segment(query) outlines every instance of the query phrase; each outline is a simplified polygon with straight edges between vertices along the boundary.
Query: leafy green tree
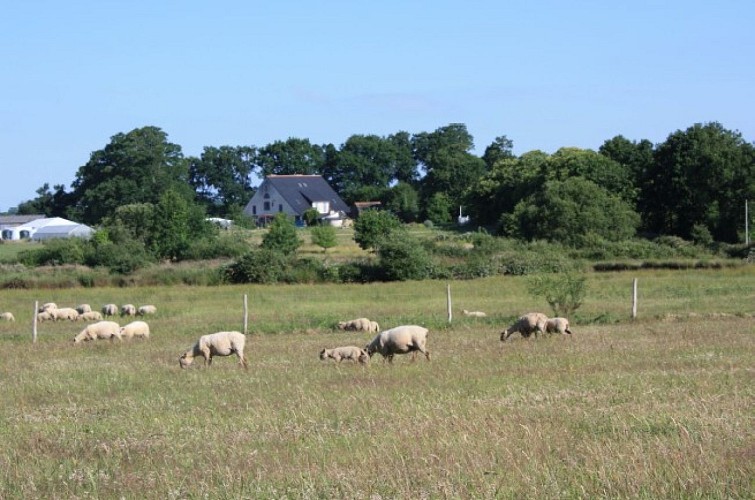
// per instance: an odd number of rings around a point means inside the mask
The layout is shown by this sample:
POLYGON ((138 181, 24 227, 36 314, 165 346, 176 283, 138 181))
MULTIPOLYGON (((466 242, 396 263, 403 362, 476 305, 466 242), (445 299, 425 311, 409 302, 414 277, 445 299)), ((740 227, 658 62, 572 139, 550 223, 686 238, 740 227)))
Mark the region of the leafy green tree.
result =
POLYGON ((390 239, 381 244, 378 251, 379 261, 379 266, 386 279, 390 281, 421 280, 430 277, 432 269, 432 261, 429 255, 418 241, 409 237, 390 239))
POLYGON ((17 209, 17 214, 22 215, 43 214, 48 217, 68 217, 67 210, 71 195, 65 191, 65 185, 55 185, 52 192, 47 182, 43 186, 36 190, 37 198, 20 203, 17 209))
POLYGON ((156 127, 143 127, 131 131, 125 134, 121 133, 114 135, 104 149, 92 153, 89 161, 79 169, 72 185, 71 200, 71 215, 82 222, 89 224, 97 224, 105 217, 113 214, 119 206, 134 203, 157 203, 163 193, 171 189, 183 193, 187 197, 194 197, 188 182, 188 168, 180 146, 168 142, 166 133, 156 127))
POLYGON ((284 279, 291 265, 291 257, 280 252, 267 248, 258 248, 247 253, 225 269, 225 278, 231 283, 241 284, 242 283, 256 283, 265 284, 276 283, 284 279))
POLYGON ((406 182, 400 182, 383 194, 382 202, 385 209, 395 214, 404 222, 413 222, 417 220, 419 213, 419 196, 416 189, 406 182))
POLYGON ((562 148, 549 157, 544 167, 543 177, 545 181, 555 180, 562 181, 578 176, 591 181, 609 192, 617 195, 633 205, 636 199, 636 188, 634 184, 632 174, 629 169, 605 156, 590 150, 575 148, 562 148))
POLYGON ((488 170, 492 169, 498 161, 514 159, 515 157, 513 153, 513 141, 509 139, 504 135, 495 138, 495 140, 488 146, 486 148, 482 158, 486 165, 488 170))
POLYGON ((335 228, 329 225, 323 225, 321 226, 316 226, 311 228, 311 235, 312 243, 322 248, 324 253, 328 249, 337 246, 337 234, 335 228))
POLYGON ((252 195, 251 176, 255 162, 255 148, 240 146, 235 147, 227 146, 218 147, 205 147, 200 158, 189 158, 189 181, 196 193, 197 200, 205 206, 208 212, 214 215, 226 216, 237 207, 242 207, 248 202, 252 195))
POLYGON ((302 214, 302 218, 308 226, 314 226, 318 223, 320 215, 317 209, 313 208, 309 208, 302 214))
POLYGON ((146 240, 147 245, 156 257, 163 259, 180 260, 184 257, 192 243, 197 240, 216 234, 216 230, 205 220, 202 208, 192 203, 175 191, 169 190, 163 194, 155 208, 151 229, 146 240))
POLYGON ((381 210, 365 210, 357 219, 354 225, 354 238, 356 243, 364 250, 377 249, 385 242, 390 235, 401 227, 401 222, 396 216, 389 212, 381 210))
POLYGON ((261 248, 278 252, 284 255, 293 255, 302 243, 297 234, 297 230, 293 221, 286 213, 277 213, 270 224, 268 233, 263 238, 261 248))
POLYGON ((445 224, 452 221, 451 215, 454 208, 453 202, 447 194, 443 192, 437 192, 432 195, 426 205, 426 219, 431 221, 435 224, 445 224))
POLYGON ((592 182, 578 176, 562 181, 551 181, 545 184, 544 188, 517 204, 513 213, 505 219, 504 227, 508 234, 530 240, 543 239, 561 243, 572 246, 579 246, 586 236, 599 236, 609 241, 619 241, 634 237, 640 218, 629 204, 592 182))
POLYGON ((630 173, 633 185, 638 188, 645 184, 647 176, 653 165, 654 145, 649 140, 631 141, 620 135, 606 141, 599 149, 599 153, 624 166, 630 173))
POLYGON ((290 138, 285 141, 276 141, 258 150, 256 160, 262 177, 270 175, 289 175, 300 174, 304 175, 321 174, 325 163, 325 151, 323 147, 311 144, 308 139, 290 138))
POLYGON ((676 131, 656 148, 653 165, 642 192, 640 207, 646 227, 650 231, 667 235, 675 235, 689 240, 695 225, 704 225, 716 241, 737 242, 742 225, 744 201, 755 199, 755 146, 744 140, 739 132, 727 130, 717 122, 704 124, 697 124, 683 131, 676 131))
POLYGON ((579 308, 583 304, 587 291, 586 277, 583 275, 578 275, 570 273, 562 273, 560 274, 535 275, 530 279, 528 290, 533 297, 538 298, 544 298, 551 308, 555 317, 568 317, 579 308))

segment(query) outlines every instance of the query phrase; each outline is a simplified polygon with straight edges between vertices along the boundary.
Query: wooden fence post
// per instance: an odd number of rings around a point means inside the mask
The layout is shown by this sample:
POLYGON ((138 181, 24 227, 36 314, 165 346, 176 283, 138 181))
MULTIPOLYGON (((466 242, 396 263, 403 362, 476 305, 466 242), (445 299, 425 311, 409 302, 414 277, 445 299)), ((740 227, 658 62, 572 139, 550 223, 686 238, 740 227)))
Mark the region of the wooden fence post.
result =
POLYGON ((33 326, 32 337, 33 343, 37 343, 37 317, 38 305, 38 301, 35 301, 33 315, 32 314, 33 319, 33 323, 32 328, 33 326))
POLYGON ((632 319, 636 319, 637 315, 638 285, 638 279, 634 277, 633 282, 633 288, 632 311, 632 319))
POLYGON ((243 299, 243 309, 244 313, 243 322, 243 332, 245 336, 248 332, 248 298, 247 294, 244 294, 243 299))
POLYGON ((447 304, 448 322, 451 323, 453 318, 452 309, 451 289, 450 284, 447 284, 447 304))

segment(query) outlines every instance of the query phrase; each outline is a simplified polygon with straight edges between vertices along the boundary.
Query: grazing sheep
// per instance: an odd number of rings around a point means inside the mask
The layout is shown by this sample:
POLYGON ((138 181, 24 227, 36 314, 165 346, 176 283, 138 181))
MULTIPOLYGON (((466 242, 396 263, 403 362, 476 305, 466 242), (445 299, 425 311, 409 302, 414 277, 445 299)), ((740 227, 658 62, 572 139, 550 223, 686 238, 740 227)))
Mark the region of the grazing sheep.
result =
POLYGON ((568 319, 560 317, 553 318, 549 318, 546 322, 545 327, 545 332, 549 333, 572 334, 569 323, 568 319))
POLYGON ((370 332, 375 331, 375 332, 379 331, 379 325, 375 322, 371 321, 367 318, 359 318, 351 320, 339 322, 337 326, 339 330, 352 331, 365 331, 370 332))
POLYGON ((9 322, 15 322, 15 318, 13 314, 10 312, 3 312, 0 316, 0 320, 3 320, 9 322))
POLYGON ((121 307, 120 315, 123 316, 135 316, 136 314, 136 308, 134 305, 130 304, 126 304, 121 307))
POLYGON ((78 320, 79 314, 76 309, 70 308, 61 308, 50 311, 56 321, 63 320, 67 320, 74 321, 78 320))
POLYGON ((485 312, 479 311, 469 311, 465 309, 462 311, 465 316, 482 318, 487 316, 485 312))
POLYGON ((136 314, 140 316, 142 316, 150 314, 154 314, 158 311, 157 310, 156 306, 152 305, 146 305, 139 307, 136 314))
POLYGON ((58 308, 56 303, 49 302, 51 303, 46 303, 39 307, 38 312, 41 312, 53 310, 58 308))
POLYGON ((331 358, 340 363, 342 360, 347 359, 364 364, 369 361, 369 356, 365 350, 355 346, 347 346, 343 347, 338 347, 331 349, 322 349, 319 355, 320 359, 323 360, 331 358))
POLYGON ((89 311, 83 313, 79 315, 79 319, 83 321, 100 321, 104 318, 103 317, 101 313, 96 311, 89 311))
POLYGON ((80 314, 83 314, 92 311, 91 306, 88 304, 81 304, 75 307, 76 311, 80 314))
POLYGON ((544 333, 547 316, 541 313, 528 313, 517 319, 517 321, 501 333, 500 340, 504 341, 515 332, 519 332, 524 338, 528 338, 534 331, 536 337, 538 333, 544 333))
POLYGON ((52 311, 43 311, 37 313, 37 320, 38 322, 51 321, 55 320, 55 318, 52 311))
POLYGON ((417 352, 422 352, 428 361, 430 360, 430 352, 426 348, 428 329, 415 325, 406 325, 393 328, 380 333, 364 348, 370 357, 376 352, 378 352, 391 363, 395 354, 403 354, 412 352, 412 362, 416 359, 417 352))
POLYGON ((120 327, 118 323, 111 321, 101 321, 87 326, 78 334, 74 337, 73 341, 75 344, 86 341, 101 339, 107 339, 112 340, 116 338, 121 341, 120 327))
POLYGON ((127 339, 130 339, 134 337, 148 339, 150 335, 150 331, 149 326, 146 322, 142 321, 134 321, 120 328, 120 332, 121 336, 127 339))
POLYGON ((236 353, 239 358, 239 363, 245 369, 249 368, 244 354, 245 342, 246 338, 243 334, 237 331, 225 331, 201 336, 193 347, 180 356, 179 363, 182 369, 191 365, 195 356, 203 356, 206 367, 211 365, 213 356, 227 356, 236 353))
POLYGON ((107 304, 102 307, 102 314, 105 316, 114 316, 119 313, 118 312, 118 306, 115 304, 110 303, 112 304, 107 304))

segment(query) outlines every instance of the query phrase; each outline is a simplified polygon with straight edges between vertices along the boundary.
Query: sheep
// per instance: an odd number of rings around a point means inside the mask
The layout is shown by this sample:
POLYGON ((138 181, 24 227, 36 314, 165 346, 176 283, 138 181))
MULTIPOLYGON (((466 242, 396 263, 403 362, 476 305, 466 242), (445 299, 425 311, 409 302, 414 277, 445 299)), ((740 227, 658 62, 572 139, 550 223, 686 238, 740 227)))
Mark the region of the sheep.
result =
POLYGON ((48 303, 46 303, 39 307, 38 312, 43 312, 53 310, 58 308, 57 304, 52 302, 48 303))
POLYGON ((465 316, 482 318, 487 316, 485 312, 479 311, 469 311, 465 309, 462 311, 465 316))
POLYGON ((52 311, 47 311, 37 312, 36 318, 38 322, 51 321, 55 320, 55 318, 52 311))
POLYGON ((76 345, 81 342, 100 339, 107 339, 111 340, 115 339, 122 340, 120 332, 120 327, 118 323, 111 321, 101 321, 96 323, 91 324, 86 327, 78 334, 74 337, 73 341, 76 345))
POLYGON ((569 323, 568 319, 560 317, 553 317, 555 318, 550 318, 546 321, 545 328, 545 333, 552 333, 556 332, 562 334, 572 334, 569 323))
POLYGON ((126 304, 121 307, 120 314, 120 316, 135 316, 136 314, 136 307, 132 304, 126 304))
POLYGON ((107 304, 102 307, 102 312, 103 316, 114 316, 119 313, 118 312, 118 306, 115 304, 110 303, 112 304, 107 304))
POLYGON ((91 306, 88 304, 81 304, 75 307, 75 308, 78 313, 81 314, 87 313, 92 311, 91 306))
POLYGON ((181 355, 179 359, 179 364, 181 368, 185 368, 191 365, 195 356, 203 356, 206 367, 211 365, 213 356, 228 356, 234 353, 238 356, 240 365, 245 369, 249 368, 244 354, 245 340, 245 335, 237 331, 224 331, 201 336, 194 346, 181 355))
POLYGON ((120 328, 120 332, 121 336, 127 339, 130 339, 134 337, 148 339, 150 335, 150 331, 149 326, 146 322, 142 321, 134 321, 120 328))
POLYGON ((319 356, 322 361, 330 357, 339 363, 343 360, 347 359, 364 364, 369 361, 369 356, 365 350, 355 346, 346 346, 344 347, 338 347, 331 349, 321 349, 319 356))
POLYGON ((53 316, 56 321, 63 320, 67 320, 74 321, 78 320, 79 314, 75 309, 71 308, 58 308, 60 309, 55 309, 51 311, 53 316))
POLYGON ((379 332, 379 326, 375 321, 371 321, 367 318, 358 318, 352 320, 346 321, 342 321, 337 324, 338 329, 348 331, 356 331, 379 332))
POLYGON ((415 360, 418 351, 423 353, 428 361, 430 360, 430 351, 426 349, 427 337, 429 330, 423 327, 415 325, 403 325, 379 333, 370 343, 365 346, 365 350, 371 358, 375 352, 378 352, 392 364, 394 354, 404 354, 412 351, 412 361, 415 360))
POLYGON ((538 333, 544 333, 545 329, 545 324, 547 320, 547 316, 541 313, 529 313, 522 316, 508 328, 501 332, 499 340, 504 341, 515 332, 519 332, 524 338, 528 338, 534 331, 536 337, 538 333))
POLYGON ((13 314, 10 312, 3 312, 0 316, 0 320, 3 320, 9 322, 15 322, 15 318, 13 314))
POLYGON ((140 316, 142 316, 150 314, 154 314, 158 311, 157 310, 156 306, 152 305, 146 305, 139 307, 136 314, 140 316))
POLYGON ((96 311, 88 311, 90 312, 85 312, 79 315, 78 319, 82 320, 83 321, 100 321, 104 318, 103 317, 101 313, 96 311))

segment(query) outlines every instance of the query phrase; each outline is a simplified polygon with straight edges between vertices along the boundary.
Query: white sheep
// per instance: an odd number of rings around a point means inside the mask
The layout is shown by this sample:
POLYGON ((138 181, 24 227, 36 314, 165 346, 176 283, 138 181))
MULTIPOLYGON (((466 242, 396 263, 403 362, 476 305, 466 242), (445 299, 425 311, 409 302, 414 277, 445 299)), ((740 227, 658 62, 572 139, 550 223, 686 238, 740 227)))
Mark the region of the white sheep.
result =
POLYGON ((134 337, 148 339, 150 335, 150 331, 149 326, 146 322, 142 321, 134 321, 127 324, 120 328, 120 332, 121 336, 127 339, 130 339, 134 337))
POLYGON ((545 325, 548 318, 545 314, 539 313, 529 313, 520 317, 508 328, 501 333, 500 340, 504 341, 514 333, 519 332, 524 338, 528 338, 534 332, 536 337, 538 333, 544 333, 545 329, 545 325))
POLYGON ((194 346, 181 355, 179 359, 179 364, 181 368, 185 368, 191 365, 195 356, 203 356, 206 367, 211 365, 213 356, 228 356, 235 353, 239 358, 239 363, 245 369, 249 368, 244 354, 245 342, 246 338, 243 334, 237 331, 225 331, 201 336, 194 346))
POLYGON ((114 316, 118 314, 118 306, 115 304, 110 303, 112 304, 107 304, 102 307, 102 314, 105 316, 114 316))
POLYGON ((38 312, 41 312, 50 311, 58 308, 56 303, 50 302, 51 303, 46 303, 39 307, 38 312))
POLYGON ((321 360, 331 358, 340 363, 342 360, 346 359, 358 362, 365 365, 369 360, 369 356, 364 349, 354 346, 345 346, 343 347, 338 347, 331 349, 321 349, 319 356, 321 360))
POLYGON ((338 322, 337 327, 342 330, 349 331, 360 331, 375 332, 379 331, 379 326, 375 321, 371 321, 367 318, 359 318, 351 320, 338 322))
POLYGON ((39 322, 50 321, 54 321, 55 317, 52 311, 48 310, 44 311, 42 311, 37 313, 37 321, 39 322))
POLYGON ((417 352, 422 352, 428 361, 430 360, 430 352, 426 348, 428 329, 417 325, 406 325, 393 328, 380 333, 364 348, 370 357, 376 352, 379 353, 391 363, 395 354, 399 354, 412 353, 412 361, 416 360, 417 352))
POLYGON ((81 304, 75 307, 75 308, 78 313, 81 314, 87 313, 92 311, 91 306, 88 304, 81 304))
POLYGON ((136 314, 136 307, 132 304, 126 304, 121 307, 120 314, 122 316, 135 316, 136 314))
POLYGON ((78 320, 79 314, 74 308, 58 308, 50 311, 56 321, 63 320, 67 320, 74 321, 78 320))
POLYGON ((480 318, 485 317, 487 316, 485 312, 479 311, 469 311, 465 309, 462 311, 465 316, 472 317, 476 317, 480 318))
POLYGON ((157 310, 156 306, 152 305, 145 305, 139 307, 136 314, 140 316, 144 316, 150 314, 154 314, 158 311, 157 310))
POLYGON ((115 339, 122 340, 120 332, 120 327, 118 323, 111 321, 101 321, 96 323, 91 324, 86 327, 78 334, 74 337, 73 341, 75 344, 86 341, 101 339, 107 339, 111 340, 115 339))
POLYGON ((9 322, 15 322, 15 318, 13 314, 10 312, 3 312, 0 316, 0 320, 3 320, 9 322))
POLYGON ((90 311, 80 314, 78 319, 84 321, 100 321, 104 318, 103 317, 101 313, 96 311, 90 311))
POLYGON ((559 317, 556 317, 547 319, 545 326, 545 332, 549 333, 572 334, 569 322, 567 318, 559 317))

